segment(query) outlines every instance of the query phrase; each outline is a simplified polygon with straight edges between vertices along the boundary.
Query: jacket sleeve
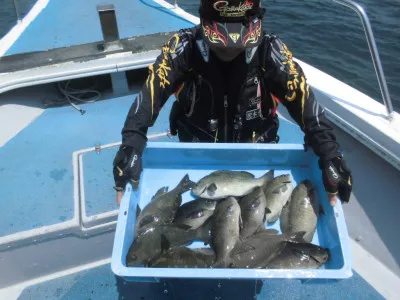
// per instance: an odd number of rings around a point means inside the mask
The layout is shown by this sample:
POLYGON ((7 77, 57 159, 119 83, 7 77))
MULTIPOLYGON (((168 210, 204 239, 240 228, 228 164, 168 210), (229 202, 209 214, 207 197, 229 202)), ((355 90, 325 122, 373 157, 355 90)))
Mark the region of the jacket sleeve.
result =
POLYGON ((266 56, 265 69, 265 77, 268 88, 272 93, 287 109, 292 118, 295 120, 305 134, 305 146, 311 146, 315 154, 319 156, 322 160, 329 160, 335 157, 340 156, 339 147, 330 122, 325 117, 324 110, 316 100, 313 91, 307 83, 305 75, 299 64, 293 60, 292 54, 284 43, 279 38, 272 36, 267 39, 266 56))
POLYGON ((147 140, 146 136, 148 128, 152 126, 156 120, 161 109, 171 94, 175 92, 190 67, 191 40, 192 40, 193 31, 189 30, 182 30, 176 34, 163 46, 161 54, 157 58, 154 64, 150 65, 148 70, 149 74, 141 90, 137 96, 128 113, 122 132, 122 145, 133 147, 142 153, 147 140))

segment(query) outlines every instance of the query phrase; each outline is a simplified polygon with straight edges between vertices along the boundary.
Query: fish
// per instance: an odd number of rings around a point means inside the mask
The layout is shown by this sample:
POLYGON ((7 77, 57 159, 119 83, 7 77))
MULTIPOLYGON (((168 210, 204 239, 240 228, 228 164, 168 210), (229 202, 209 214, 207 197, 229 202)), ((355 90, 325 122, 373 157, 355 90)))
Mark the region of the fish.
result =
POLYGON ((216 254, 216 258, 213 267, 226 267, 230 264, 229 259, 230 253, 237 243, 239 239, 240 227, 240 207, 237 201, 234 197, 228 197, 228 198, 218 203, 211 221, 211 245, 216 254))
POLYGON ((274 170, 269 171, 261 177, 257 178, 251 173, 243 171, 237 171, 221 170, 219 171, 215 171, 199 180, 195 185, 192 190, 193 195, 203 198, 216 200, 225 198, 230 196, 241 197, 251 192, 255 187, 264 185, 274 177, 274 170))
POLYGON ((276 230, 268 229, 256 233, 238 244, 231 252, 231 267, 238 268, 264 268, 276 257, 282 252, 286 245, 286 243, 290 241, 295 242, 304 242, 303 238, 304 232, 300 232, 292 235, 280 235, 276 230))
POLYGON ((197 229, 202 225, 213 215, 217 202, 213 200, 205 199, 198 199, 186 203, 179 207, 175 217, 174 224, 184 224, 189 226, 193 229, 197 229))
POLYGON ((177 186, 172 190, 168 192, 168 187, 163 187, 159 189, 153 197, 151 202, 142 210, 137 218, 135 226, 135 237, 139 235, 142 232, 146 231, 147 228, 151 228, 155 225, 168 224, 172 223, 175 217, 177 211, 182 202, 182 194, 192 188, 194 184, 189 178, 188 174, 186 174, 177 186))
POLYGON ((199 198, 185 203, 179 208, 177 213, 178 215, 181 213, 185 214, 196 210, 199 209, 215 210, 216 204, 217 206, 217 201, 216 201, 209 199, 205 199, 199 198))
POLYGON ((320 206, 316 191, 312 184, 308 179, 300 183, 295 187, 287 204, 283 207, 280 222, 280 227, 282 232, 288 234, 304 231, 306 233, 303 239, 307 242, 311 242, 315 233, 320 210, 320 206))
POLYGON ((127 266, 131 267, 136 266, 147 266, 150 262, 153 259, 162 253, 166 252, 171 248, 183 246, 191 244, 195 239, 206 243, 210 243, 210 222, 208 222, 196 230, 190 230, 189 226, 169 224, 155 226, 148 228, 138 236, 135 239, 129 249, 126 259, 127 266))
POLYGON ((175 218, 174 223, 175 224, 182 224, 187 225, 193 230, 198 228, 204 224, 210 217, 212 217, 214 210, 200 209, 198 209, 186 215, 179 215, 181 216, 175 218))
POLYGON ((239 204, 241 209, 241 215, 243 222, 243 227, 240 232, 240 238, 244 239, 250 236, 260 229, 264 229, 266 227, 264 226, 266 219, 266 213, 270 213, 270 210, 266 206, 267 202, 263 190, 259 187, 255 187, 253 191, 245 196, 239 200, 239 204))
POLYGON ((329 249, 318 246, 313 244, 307 243, 299 243, 287 242, 284 250, 267 265, 267 268, 274 269, 318 269, 328 261, 330 257, 329 249))
POLYGON ((210 248, 191 249, 186 247, 177 247, 179 248, 172 249, 166 252, 161 254, 156 258, 150 262, 149 267, 167 268, 171 267, 180 268, 209 268, 212 264, 216 256, 210 248), (212 251, 203 251, 205 250, 210 250, 212 251))
POLYGON ((270 223, 277 221, 280 216, 283 207, 289 199, 293 189, 292 182, 290 174, 285 175, 277 176, 266 184, 263 188, 263 191, 265 195, 266 201, 266 206, 270 211, 266 216, 266 221, 270 223))

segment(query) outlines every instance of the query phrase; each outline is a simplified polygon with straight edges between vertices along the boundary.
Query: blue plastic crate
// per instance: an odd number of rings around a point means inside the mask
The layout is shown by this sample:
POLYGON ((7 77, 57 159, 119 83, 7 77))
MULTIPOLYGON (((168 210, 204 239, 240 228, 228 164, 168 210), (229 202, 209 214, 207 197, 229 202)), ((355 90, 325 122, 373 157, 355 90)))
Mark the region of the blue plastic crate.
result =
MULTIPOLYGON (((302 145, 226 144, 174 143, 148 143, 143 159, 144 168, 139 189, 134 192, 129 184, 121 202, 112 256, 112 269, 115 274, 131 281, 157 281, 162 278, 255 279, 280 278, 317 279, 341 279, 351 277, 351 253, 348 234, 342 208, 340 203, 333 208, 329 205, 328 200, 321 181, 321 172, 318 167, 317 158, 311 151, 305 152, 302 145), (267 170, 275 169, 275 176, 290 173, 294 181, 294 185, 305 179, 310 179, 316 187, 324 212, 319 219, 313 243, 330 249, 332 259, 320 269, 314 270, 250 269, 155 268, 133 267, 127 267, 125 259, 130 246, 133 240, 137 203, 142 208, 149 202, 156 191, 163 186, 175 187, 185 174, 189 174, 190 180, 196 181, 213 171, 222 169, 248 171, 258 177, 264 174, 267 170)), ((189 191, 182 195, 183 203, 194 199, 189 191)), ((266 227, 279 230, 279 220, 273 224, 266 227)), ((198 246, 204 246, 201 242, 198 246)))

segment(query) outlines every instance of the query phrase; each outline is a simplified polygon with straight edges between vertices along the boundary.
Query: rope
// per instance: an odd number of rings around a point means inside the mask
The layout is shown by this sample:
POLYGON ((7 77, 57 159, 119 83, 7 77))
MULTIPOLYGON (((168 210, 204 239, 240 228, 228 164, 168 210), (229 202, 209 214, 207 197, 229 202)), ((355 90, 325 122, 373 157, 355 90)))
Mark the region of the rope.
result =
POLYGON ((98 91, 90 87, 86 89, 80 89, 74 88, 70 86, 71 80, 62 82, 58 82, 57 85, 58 89, 64 97, 62 98, 58 98, 52 101, 52 104, 57 105, 63 105, 68 103, 75 109, 83 115, 87 112, 74 103, 91 103, 96 102, 100 98, 102 94, 98 91))

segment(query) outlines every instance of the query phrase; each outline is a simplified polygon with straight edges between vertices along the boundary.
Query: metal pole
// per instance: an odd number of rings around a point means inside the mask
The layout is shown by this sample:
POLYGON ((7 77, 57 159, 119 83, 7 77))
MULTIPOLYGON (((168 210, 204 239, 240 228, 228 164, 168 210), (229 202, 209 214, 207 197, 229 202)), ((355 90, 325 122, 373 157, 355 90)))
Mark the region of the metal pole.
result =
POLYGON ((17 18, 18 22, 22 21, 21 20, 18 7, 17 2, 17 0, 13 0, 13 2, 17 18))
POLYGON ((350 0, 332 0, 353 10, 358 14, 361 19, 368 44, 370 52, 380 88, 384 104, 386 108, 387 112, 387 119, 392 122, 394 113, 392 104, 386 81, 380 58, 375 40, 370 22, 365 10, 361 5, 350 0))

